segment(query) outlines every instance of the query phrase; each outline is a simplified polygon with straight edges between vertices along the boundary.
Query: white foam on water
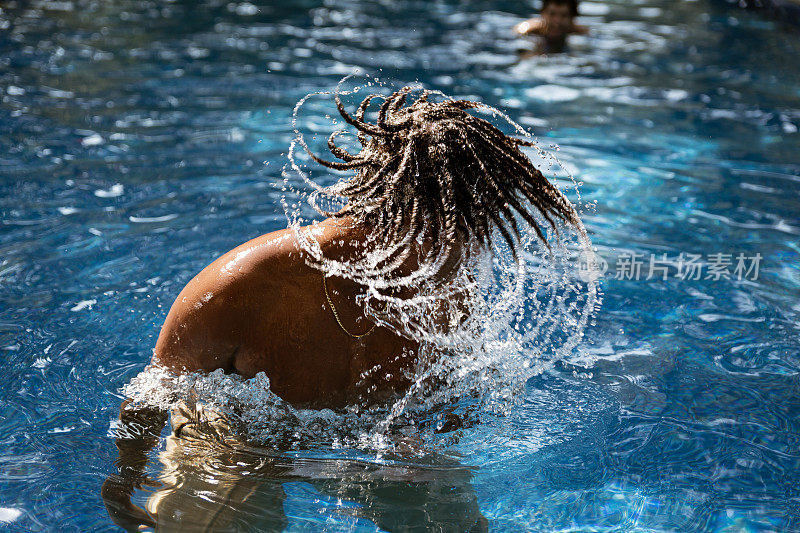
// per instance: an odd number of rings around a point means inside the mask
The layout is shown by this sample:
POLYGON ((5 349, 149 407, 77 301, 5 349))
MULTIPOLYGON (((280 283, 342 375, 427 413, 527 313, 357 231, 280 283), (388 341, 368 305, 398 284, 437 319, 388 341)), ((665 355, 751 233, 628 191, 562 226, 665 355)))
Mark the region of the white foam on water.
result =
POLYGON ((319 443, 349 445, 356 445, 364 439, 363 433, 375 424, 376 410, 351 409, 335 412, 329 409, 296 409, 271 391, 269 378, 262 372, 249 380, 234 374, 226 374, 220 369, 210 373, 175 374, 159 366, 151 365, 124 386, 122 392, 138 406, 154 407, 168 411, 181 405, 193 408, 201 407, 223 414, 240 435, 252 441, 279 446, 319 443))

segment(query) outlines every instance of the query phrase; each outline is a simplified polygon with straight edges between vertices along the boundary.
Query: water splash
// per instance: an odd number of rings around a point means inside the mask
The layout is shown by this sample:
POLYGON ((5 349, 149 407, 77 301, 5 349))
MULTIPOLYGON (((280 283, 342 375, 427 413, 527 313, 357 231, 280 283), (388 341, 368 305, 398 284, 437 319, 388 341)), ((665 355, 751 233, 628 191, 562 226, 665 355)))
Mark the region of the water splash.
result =
POLYGON ((329 409, 296 409, 271 391, 269 378, 262 372, 249 380, 235 374, 225 374, 221 369, 208 373, 176 374, 162 367, 151 365, 124 386, 121 392, 134 401, 135 405, 153 407, 168 411, 179 407, 197 412, 208 410, 224 415, 226 422, 240 436, 248 440, 278 447, 324 444, 336 446, 352 446, 363 440, 363 430, 373 426, 381 408, 370 410, 352 409, 336 412, 329 409))
MULTIPOLYGON (((363 305, 374 320, 422 343, 429 355, 415 377, 413 387, 391 409, 391 415, 379 426, 385 429, 394 417, 415 405, 425 409, 466 395, 475 396, 491 411, 507 412, 513 405, 527 379, 552 360, 568 358, 583 336, 587 323, 599 304, 596 277, 586 275, 599 267, 583 225, 573 228, 562 225, 549 238, 557 237, 550 250, 541 245, 533 228, 522 220, 517 220, 522 233, 517 258, 498 236, 491 250, 476 250, 446 287, 429 287, 424 280, 439 265, 428 265, 418 273, 416 296, 405 299, 389 297, 381 290, 406 283, 406 279, 375 279, 363 273, 371 272, 395 250, 383 250, 379 242, 371 243, 377 251, 355 264, 324 257, 311 232, 301 232, 300 228, 315 222, 300 208, 284 203, 288 222, 295 229, 300 243, 323 271, 350 279, 368 288, 363 305), (451 319, 445 331, 438 323, 443 315, 451 319), (578 256, 585 270, 578 271, 578 256)), ((343 91, 344 78, 334 91, 324 91, 307 95, 294 109, 293 120, 296 136, 289 153, 291 168, 304 185, 291 191, 302 200, 294 206, 305 204, 320 212, 320 196, 329 190, 312 178, 312 171, 303 167, 296 153, 296 146, 308 146, 297 122, 303 107, 312 97, 349 96, 366 87, 387 87, 378 80, 370 80, 362 86, 343 91)), ((504 113, 482 103, 477 111, 509 124, 515 134, 533 140, 528 132, 504 113)), ((534 150, 540 160, 561 166, 555 155, 542 149, 534 140, 534 150)), ((575 190, 579 207, 581 200, 578 185, 567 171, 575 190)), ((440 92, 433 92, 444 100, 451 98, 440 92)))
MULTIPOLYGON (((292 122, 297 136, 289 148, 289 165, 284 172, 282 204, 289 224, 313 265, 328 274, 348 278, 367 288, 361 303, 371 319, 421 344, 418 362, 409 391, 389 405, 368 409, 356 405, 342 412, 297 410, 269 391, 269 380, 263 373, 250 380, 215 372, 207 375, 174 376, 152 367, 131 382, 124 392, 133 398, 167 408, 179 401, 200 401, 238 420, 249 438, 264 441, 367 443, 374 447, 387 446, 386 434, 445 406, 447 410, 507 415, 522 397, 526 381, 557 359, 569 360, 583 337, 585 328, 600 304, 596 277, 586 274, 599 267, 583 226, 572 227, 562 224, 548 236, 552 248, 541 245, 533 228, 523 220, 517 220, 521 233, 516 256, 499 235, 489 250, 473 249, 446 287, 425 282, 438 265, 429 265, 403 280, 375 277, 376 268, 393 252, 376 241, 370 244, 373 251, 357 262, 338 261, 324 255, 314 236, 315 213, 320 211, 330 174, 317 179, 296 153, 297 146, 307 146, 299 125, 300 113, 313 97, 348 96, 368 87, 383 90, 385 85, 375 79, 349 90, 342 90, 346 77, 335 90, 308 94, 295 106, 292 122), (411 298, 388 297, 386 289, 413 282, 416 292, 411 298)), ((532 135, 502 112, 483 104, 478 111, 509 124, 515 133, 533 141, 532 135)), ((557 157, 534 144, 539 160, 560 166, 557 157)), ((336 123, 316 104, 314 122, 319 127, 320 114, 336 123)), ((541 227, 548 227, 540 216, 541 227)))

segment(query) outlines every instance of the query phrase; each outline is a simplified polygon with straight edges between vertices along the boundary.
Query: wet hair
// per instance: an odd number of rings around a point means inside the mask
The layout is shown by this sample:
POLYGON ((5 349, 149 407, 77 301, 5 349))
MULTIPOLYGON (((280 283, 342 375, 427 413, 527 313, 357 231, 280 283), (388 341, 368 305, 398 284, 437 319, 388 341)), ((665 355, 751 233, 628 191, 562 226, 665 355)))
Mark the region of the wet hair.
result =
POLYGON ((548 5, 552 4, 561 5, 565 5, 569 7, 570 15, 574 18, 578 16, 578 0, 542 0, 542 6, 540 11, 544 11, 548 5))
POLYGON ((412 104, 406 104, 412 88, 406 87, 388 96, 368 95, 359 105, 354 116, 348 113, 337 93, 336 104, 344 120, 356 129, 361 148, 358 153, 351 153, 336 144, 335 139, 347 130, 335 131, 328 139, 329 150, 343 162, 325 161, 303 144, 312 159, 327 167, 340 170, 357 169, 355 175, 326 189, 328 193, 346 198, 347 204, 338 212, 322 212, 325 216, 355 218, 386 239, 383 244, 394 252, 383 260, 390 266, 381 271, 390 272, 408 258, 414 239, 432 239, 432 254, 421 259, 421 263, 432 264, 475 239, 483 246, 491 246, 493 230, 497 229, 515 256, 520 236, 517 216, 526 221, 546 246, 548 241, 533 213, 538 212, 554 232, 558 233, 557 220, 581 228, 577 212, 558 188, 551 184, 520 150, 520 146, 534 146, 532 142, 508 136, 487 121, 466 111, 472 109, 489 107, 477 102, 447 99, 436 103, 430 99, 435 93, 424 90, 412 104), (384 98, 374 123, 365 120, 366 111, 375 98, 384 98))

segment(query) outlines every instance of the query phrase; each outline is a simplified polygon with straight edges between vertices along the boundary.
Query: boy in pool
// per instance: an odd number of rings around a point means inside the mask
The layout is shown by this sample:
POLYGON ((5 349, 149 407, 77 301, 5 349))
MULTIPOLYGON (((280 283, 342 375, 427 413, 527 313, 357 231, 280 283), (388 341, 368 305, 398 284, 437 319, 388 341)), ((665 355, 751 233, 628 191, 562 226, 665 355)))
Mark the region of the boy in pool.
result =
POLYGON ((561 53, 566 48, 567 38, 569 34, 588 34, 588 28, 574 23, 578 15, 578 0, 543 0, 540 16, 528 20, 516 25, 513 30, 519 35, 528 36, 536 35, 541 38, 538 48, 538 53, 561 53))
MULTIPOLYGON (((309 153, 314 160, 329 168, 357 170, 353 176, 327 190, 347 200, 345 207, 316 225, 286 229, 255 238, 220 257, 189 282, 174 302, 156 344, 152 361, 177 373, 223 370, 250 378, 262 371, 269 377, 272 392, 296 406, 335 407, 379 401, 408 389, 421 347, 400 325, 389 328, 366 315, 359 298, 366 286, 350 279, 328 274, 301 239, 312 240, 324 257, 357 266, 361 282, 391 281, 386 293, 402 299, 417 295, 419 284, 444 287, 477 249, 488 247, 496 229, 513 251, 519 238, 517 216, 528 222, 544 243, 546 239, 533 214, 537 211, 555 231, 557 220, 579 227, 578 215, 566 197, 540 173, 518 147, 533 144, 507 135, 467 110, 484 106, 464 100, 431 102, 427 91, 408 106, 409 87, 387 96, 371 95, 363 100, 354 117, 346 112, 337 94, 336 102, 343 119, 357 130, 361 149, 353 155, 335 144, 336 131, 327 142, 332 153, 343 162, 329 162, 309 153), (365 114, 374 98, 383 98, 375 124, 365 121, 365 114), (381 249, 385 252, 372 267, 363 259, 381 249)), ((150 501, 155 520, 130 501, 135 489, 146 482, 147 453, 157 443, 167 415, 155 409, 129 409, 122 404, 118 472, 103 484, 102 495, 113 521, 129 530, 171 521, 170 505, 185 506, 171 498, 150 501)), ((486 530, 486 521, 478 511, 473 494, 465 489, 459 504, 445 504, 434 498, 421 517, 375 517, 378 526, 390 519, 408 521, 389 530, 407 529, 418 520, 443 531, 486 530), (442 526, 444 520, 455 520, 463 526, 442 526)), ((201 407, 177 407, 172 414, 173 444, 205 431, 224 432, 227 423, 215 413, 205 416, 201 407)), ((379 499, 397 490, 381 482, 366 497, 365 513, 383 508, 379 499)), ((224 490, 234 494, 258 480, 240 479, 224 490)), ((282 489, 276 491, 275 509, 282 510, 282 489)), ((182 482, 160 492, 178 494, 182 482)), ((278 478, 296 474, 275 470, 278 478)), ((455 487, 469 486, 466 476, 455 487)), ((223 503, 220 509, 237 510, 223 503)))
MULTIPOLYGON (((426 91, 412 105, 405 105, 410 87, 385 97, 375 124, 364 121, 365 112, 376 95, 365 98, 354 117, 346 112, 337 94, 336 103, 344 120, 357 129, 362 148, 354 155, 335 145, 336 132, 328 139, 329 148, 342 162, 327 162, 308 151, 314 160, 330 168, 357 170, 348 181, 332 186, 328 192, 347 199, 347 205, 318 224, 294 230, 290 228, 255 238, 220 257, 189 282, 172 305, 156 344, 153 362, 177 372, 225 370, 248 378, 265 371, 274 393, 296 406, 339 407, 368 399, 381 399, 407 389, 419 346, 396 328, 383 327, 364 314, 357 298, 366 288, 346 278, 326 274, 297 239, 313 239, 325 258, 346 262, 357 262, 377 248, 394 251, 373 269, 375 279, 418 280, 443 285, 474 248, 488 245, 495 228, 514 250, 518 231, 515 215, 524 218, 545 239, 533 215, 534 207, 555 230, 555 218, 577 226, 577 213, 566 198, 554 187, 518 148, 532 143, 507 136, 488 122, 467 112, 482 105, 467 101, 430 102, 426 91), (381 370, 369 380, 362 376, 375 367, 381 370)), ((415 294, 411 282, 394 295, 404 297, 415 294)))

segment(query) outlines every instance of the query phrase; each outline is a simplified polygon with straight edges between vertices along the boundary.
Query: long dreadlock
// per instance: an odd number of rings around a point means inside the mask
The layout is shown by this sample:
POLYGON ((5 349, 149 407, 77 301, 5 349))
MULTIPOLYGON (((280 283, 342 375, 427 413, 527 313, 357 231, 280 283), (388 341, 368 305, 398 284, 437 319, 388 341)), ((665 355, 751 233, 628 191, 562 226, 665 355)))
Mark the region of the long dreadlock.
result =
POLYGON ((327 140, 329 149, 341 162, 326 161, 315 154, 300 140, 312 159, 324 166, 338 170, 357 169, 355 176, 326 189, 329 193, 346 198, 348 204, 337 212, 322 212, 325 216, 340 217, 352 216, 383 236, 387 250, 392 250, 380 272, 390 274, 411 255, 413 240, 421 234, 432 242, 431 253, 421 261, 440 265, 452 252, 474 239, 484 247, 492 245, 492 230, 497 229, 515 256, 520 235, 515 212, 532 227, 541 241, 549 247, 546 238, 529 205, 533 207, 557 234, 556 219, 581 228, 575 209, 557 188, 551 184, 520 150, 519 146, 533 146, 532 142, 509 137, 485 120, 468 113, 469 109, 488 107, 476 102, 461 100, 429 101, 432 91, 424 91, 411 105, 404 105, 413 88, 406 87, 388 96, 373 94, 364 98, 353 116, 346 111, 338 93, 335 97, 337 108, 346 122, 356 128, 361 150, 354 154, 336 145, 335 139, 347 130, 334 131, 327 140), (366 122, 364 116, 374 98, 384 98, 375 123, 366 122))

